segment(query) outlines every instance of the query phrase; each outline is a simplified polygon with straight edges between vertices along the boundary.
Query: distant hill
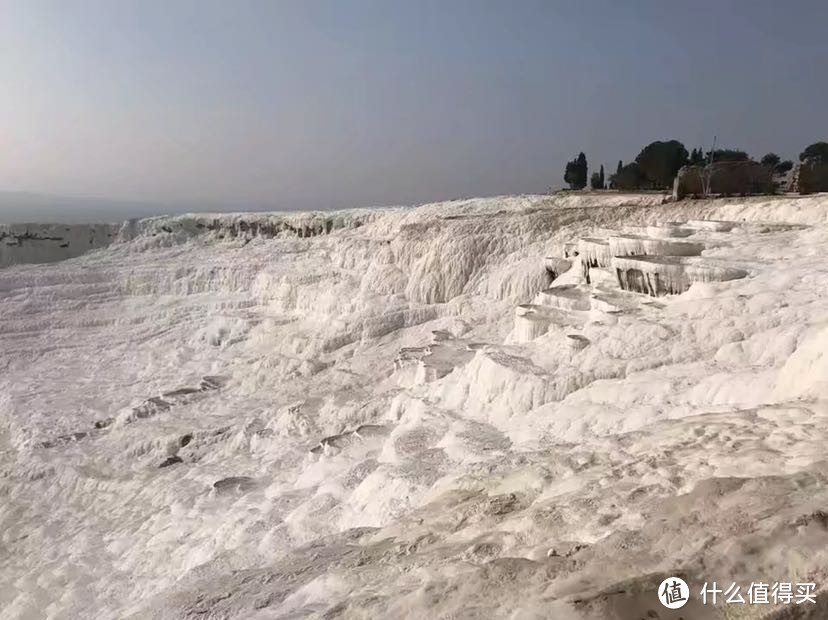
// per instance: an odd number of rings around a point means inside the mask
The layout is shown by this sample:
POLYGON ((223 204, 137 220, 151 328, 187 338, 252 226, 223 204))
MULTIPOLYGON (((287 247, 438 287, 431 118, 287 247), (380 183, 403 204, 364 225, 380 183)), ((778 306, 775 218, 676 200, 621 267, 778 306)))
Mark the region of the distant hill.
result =
POLYGON ((88 197, 62 196, 24 192, 0 191, 0 223, 29 223, 33 222, 76 223, 101 222, 117 222, 129 219, 182 211, 181 206, 125 200, 88 197))
POLYGON ((169 215, 187 213, 270 212, 289 212, 319 210, 330 210, 324 206, 314 209, 241 201, 235 203, 197 202, 157 203, 140 201, 91 197, 65 196, 15 191, 0 191, 0 224, 39 223, 119 223, 128 219, 143 218, 158 215, 169 215))

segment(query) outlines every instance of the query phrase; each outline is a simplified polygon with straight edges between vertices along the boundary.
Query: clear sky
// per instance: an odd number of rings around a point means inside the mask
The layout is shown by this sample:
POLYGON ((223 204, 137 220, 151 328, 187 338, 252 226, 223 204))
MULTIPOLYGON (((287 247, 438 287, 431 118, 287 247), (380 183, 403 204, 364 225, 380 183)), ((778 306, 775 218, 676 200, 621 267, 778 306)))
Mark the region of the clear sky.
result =
POLYGON ((312 1, 104 0, 0 0, 0 190, 111 198, 210 208, 321 208, 412 203, 464 196, 532 192, 561 187, 564 163, 583 149, 592 168, 603 162, 612 171, 620 158, 629 161, 651 140, 678 138, 689 148, 708 144, 715 133, 722 147, 742 148, 757 157, 770 150, 792 159, 810 142, 828 139, 828 0, 567 1, 363 0, 312 1))

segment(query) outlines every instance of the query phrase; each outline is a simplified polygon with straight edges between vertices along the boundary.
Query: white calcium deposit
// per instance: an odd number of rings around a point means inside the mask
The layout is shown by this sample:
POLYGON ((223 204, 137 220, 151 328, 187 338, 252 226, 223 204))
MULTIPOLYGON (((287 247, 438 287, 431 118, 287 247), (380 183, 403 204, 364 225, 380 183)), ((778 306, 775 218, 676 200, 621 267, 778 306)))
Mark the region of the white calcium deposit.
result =
MULTIPOLYGON (((723 606, 702 605, 695 591, 707 582, 828 582, 828 196, 663 203, 661 195, 573 194, 454 201, 417 207, 306 214, 191 215, 135 221, 119 227, 71 231, 70 244, 107 245, 67 260, 62 243, 18 234, 3 252, 0 273, 0 615, 4 618, 229 618, 249 620, 301 618, 670 618, 654 591, 665 576, 682 576, 695 595, 682 611, 685 618, 721 618, 723 606), (633 255, 687 247, 691 256, 662 263, 716 265, 696 279, 692 269, 670 275, 669 286, 685 293, 655 297, 620 288, 606 250, 620 244, 633 255), (581 238, 609 241, 585 243, 592 268, 571 253, 581 238), (717 269, 740 277, 717 282, 717 269)), ((774 611, 770 606, 740 608, 745 619, 774 611)))

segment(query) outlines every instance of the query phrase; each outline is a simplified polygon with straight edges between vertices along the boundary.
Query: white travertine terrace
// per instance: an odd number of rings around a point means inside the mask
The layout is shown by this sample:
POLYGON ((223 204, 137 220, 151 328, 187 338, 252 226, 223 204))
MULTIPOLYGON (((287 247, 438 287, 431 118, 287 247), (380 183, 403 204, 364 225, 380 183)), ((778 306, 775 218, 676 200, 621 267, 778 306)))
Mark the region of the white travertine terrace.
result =
POLYGON ((622 226, 621 229, 624 233, 657 238, 681 238, 690 236, 698 232, 692 228, 679 223, 665 223, 660 225, 639 226, 627 225, 622 226))
POLYGON ((547 270, 553 277, 557 277, 570 269, 572 265, 572 261, 566 258, 554 257, 546 257, 544 260, 544 264, 547 270))
MULTIPOLYGON (((817 581, 824 606, 828 559, 826 440, 828 432, 828 196, 662 202, 662 196, 570 192, 554 196, 518 196, 443 202, 418 207, 307 214, 238 214, 165 217, 129 223, 105 246, 67 260, 43 250, 50 264, 13 264, 0 271, 0 617, 14 619, 83 618, 268 620, 274 618, 500 618, 587 620, 666 617, 653 595, 662 578, 680 574, 697 593, 705 582, 817 581), (575 239, 623 230, 706 245, 701 257, 612 257, 608 240, 581 242, 582 256, 573 256, 575 239), (565 257, 573 268, 549 271, 547 257, 565 257), (657 234, 665 221, 688 237, 657 234), (593 262, 589 284, 576 261, 593 262)), ((685 608, 685 618, 719 620, 738 608, 720 603, 685 608)), ((795 617, 796 608, 769 603, 750 610, 769 618, 795 617)))
POLYGON ((740 223, 736 222, 730 221, 706 220, 696 220, 690 219, 686 224, 688 227, 717 232, 729 232, 740 223))
POLYGON ((566 310, 588 310, 590 307, 589 292, 575 285, 565 285, 553 286, 539 292, 535 299, 535 303, 543 306, 554 307, 566 310))
POLYGON ((617 256, 612 259, 612 267, 616 272, 620 289, 657 296, 669 294, 679 294, 687 291, 694 282, 718 282, 742 278, 748 275, 746 271, 702 260, 675 256, 617 256))
POLYGON ((578 240, 578 255, 582 268, 582 273, 584 278, 587 283, 590 281, 589 270, 594 267, 609 267, 612 256, 608 240, 591 237, 586 237, 578 240))
POLYGON ((610 252, 613 257, 638 255, 645 256, 699 256, 705 247, 703 243, 684 241, 676 241, 671 239, 633 235, 616 235, 608 237, 610 252))
POLYGON ((586 237, 578 240, 578 247, 579 257, 582 263, 586 263, 594 267, 608 267, 612 256, 608 241, 604 239, 586 237))

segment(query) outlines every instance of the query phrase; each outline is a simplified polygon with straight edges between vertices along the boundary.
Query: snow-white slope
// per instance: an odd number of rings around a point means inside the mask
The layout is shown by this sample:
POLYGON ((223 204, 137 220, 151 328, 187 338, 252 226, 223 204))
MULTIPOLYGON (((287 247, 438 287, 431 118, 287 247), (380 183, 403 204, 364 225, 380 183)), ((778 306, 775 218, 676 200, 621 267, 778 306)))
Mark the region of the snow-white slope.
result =
MULTIPOLYGON (((0 270, 0 613, 5 618, 606 618, 673 617, 655 601, 655 587, 667 575, 682 575, 695 591, 705 581, 814 581, 822 588, 828 576, 828 469, 824 456, 828 420, 828 196, 661 204, 661 196, 573 195, 469 200, 398 209, 309 214, 193 215, 142 220, 121 226, 109 247, 49 265, 13 265, 0 270), (681 241, 704 245, 699 261, 747 273, 741 279, 694 283, 684 294, 655 298, 619 289, 611 273, 595 267, 586 287, 578 261, 554 281, 547 268, 580 238, 644 233, 656 239, 674 234, 652 225, 681 221, 681 241), (735 220, 734 226, 692 224, 693 220, 735 220)), ((686 618, 719 618, 724 609, 694 601, 683 609, 686 618)), ((635 240, 637 251, 673 245, 635 240)), ((753 618, 773 610, 742 607, 753 618)))

